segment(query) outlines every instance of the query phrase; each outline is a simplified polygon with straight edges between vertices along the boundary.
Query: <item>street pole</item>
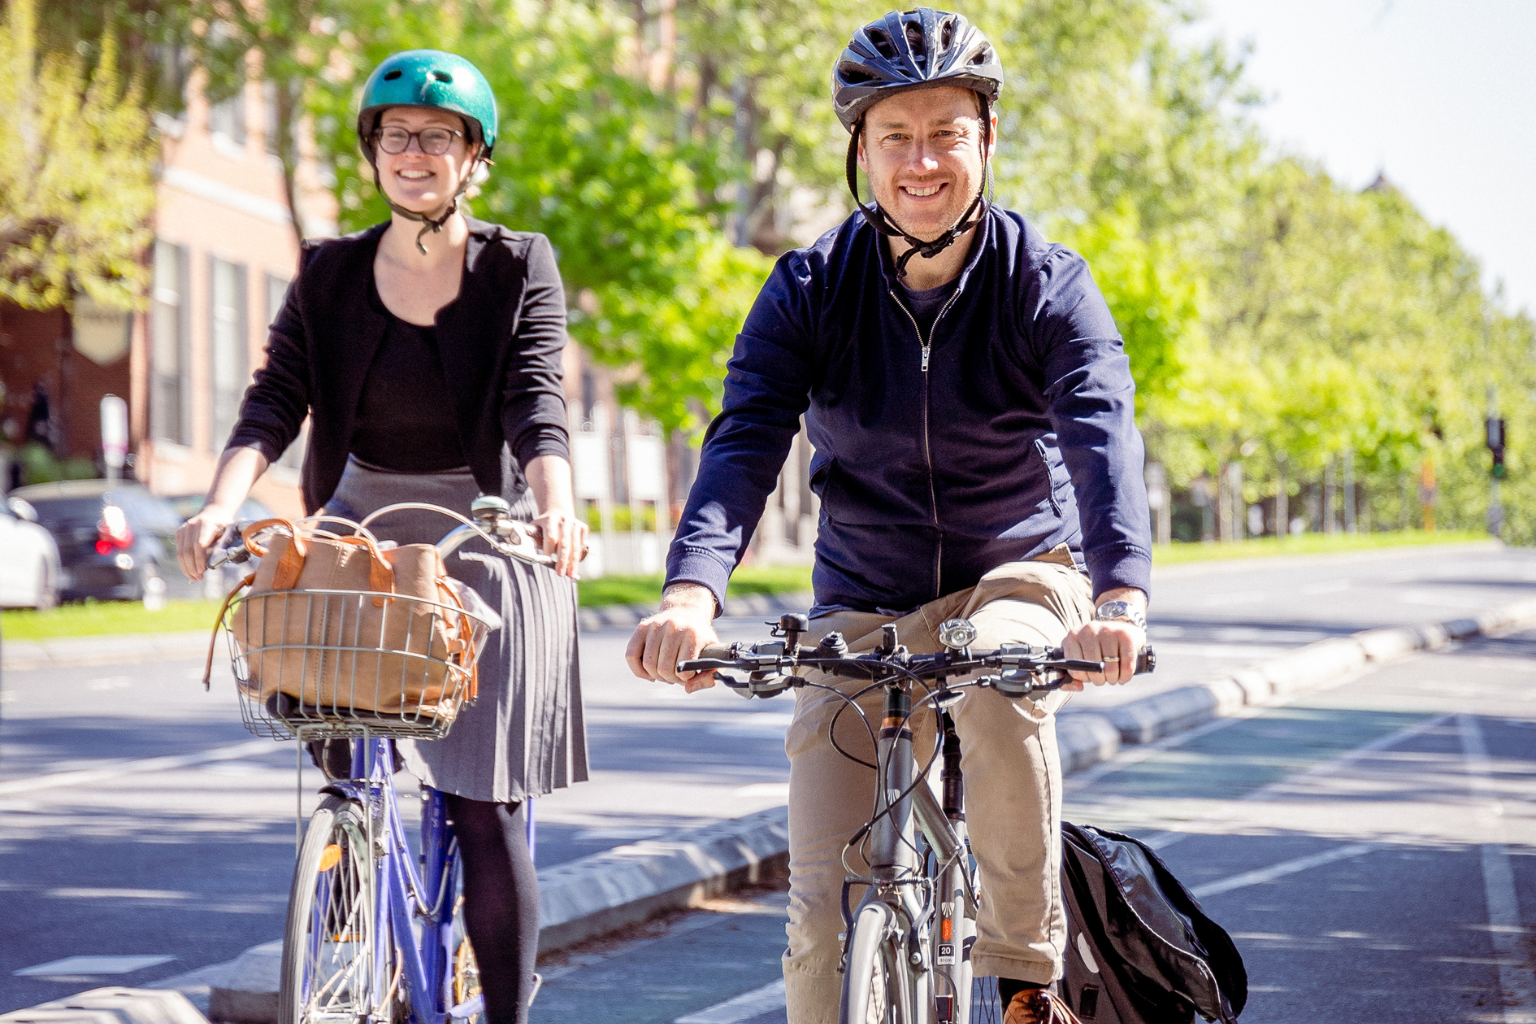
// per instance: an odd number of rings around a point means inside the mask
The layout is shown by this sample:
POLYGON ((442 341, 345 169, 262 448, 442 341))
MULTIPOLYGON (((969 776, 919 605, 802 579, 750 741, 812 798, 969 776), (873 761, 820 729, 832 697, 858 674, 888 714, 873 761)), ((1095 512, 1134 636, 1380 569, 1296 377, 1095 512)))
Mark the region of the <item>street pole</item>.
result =
POLYGON ((1355 479, 1355 458, 1353 448, 1345 453, 1344 460, 1344 502, 1345 532, 1350 535, 1357 534, 1356 486, 1355 479))
POLYGON ((1487 389, 1488 403, 1487 438, 1489 448, 1494 455, 1494 462, 1490 477, 1490 494, 1487 518, 1487 526, 1489 534, 1496 537, 1501 536, 1503 516, 1500 491, 1503 449, 1505 444, 1503 420, 1499 416, 1496 387, 1490 384, 1487 389))
POLYGON ((107 478, 113 484, 120 480, 120 472, 124 464, 129 441, 128 430, 127 403, 115 395, 107 394, 100 400, 101 443, 107 478))

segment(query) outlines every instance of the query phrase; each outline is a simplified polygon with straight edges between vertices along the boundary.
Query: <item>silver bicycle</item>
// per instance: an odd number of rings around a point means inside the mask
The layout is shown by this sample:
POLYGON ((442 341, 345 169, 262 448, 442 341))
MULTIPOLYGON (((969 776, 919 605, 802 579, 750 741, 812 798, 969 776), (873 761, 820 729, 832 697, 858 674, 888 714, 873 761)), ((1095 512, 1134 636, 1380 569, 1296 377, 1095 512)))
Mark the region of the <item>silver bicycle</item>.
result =
MULTIPOLYGON (((840 1024, 968 1024, 971 1018, 972 975, 970 962, 980 884, 965 828, 960 741, 947 709, 963 698, 966 688, 991 688, 1014 700, 1055 689, 1068 682, 1067 671, 1103 672, 1104 663, 1064 658, 1062 651, 1009 643, 993 651, 972 651, 977 629, 965 618, 943 622, 938 636, 946 650, 933 654, 913 654, 900 644, 896 627, 884 625, 880 647, 866 654, 849 655, 844 637, 832 632, 813 648, 799 644, 809 625, 804 615, 782 615, 772 642, 708 646, 697 659, 679 663, 679 671, 716 671, 717 679, 746 697, 773 697, 790 689, 813 687, 828 690, 845 702, 842 708, 865 720, 876 754, 877 786, 872 816, 844 848, 863 852, 868 874, 849 868, 841 900, 844 922, 840 1024), (937 748, 920 768, 915 757, 910 716, 926 707, 939 715, 937 748), (869 684, 851 695, 796 674, 808 669, 846 678, 869 679, 869 684), (877 689, 885 691, 879 727, 868 720, 856 701, 877 689), (942 758, 940 796, 925 781, 936 759, 942 758), (849 906, 853 888, 862 887, 865 893, 856 907, 849 906)), ((1150 646, 1138 654, 1136 672, 1152 672, 1156 658, 1150 646)))

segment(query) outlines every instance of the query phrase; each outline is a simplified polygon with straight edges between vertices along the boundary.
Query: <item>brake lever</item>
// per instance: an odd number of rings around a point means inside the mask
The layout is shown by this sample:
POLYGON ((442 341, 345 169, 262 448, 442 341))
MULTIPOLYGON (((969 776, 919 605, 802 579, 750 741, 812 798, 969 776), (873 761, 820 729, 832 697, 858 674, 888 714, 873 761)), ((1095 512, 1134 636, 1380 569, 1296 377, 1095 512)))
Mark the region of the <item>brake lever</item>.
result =
POLYGON ((228 564, 242 564, 254 557, 242 538, 244 528, 251 524, 251 519, 233 523, 226 527, 220 538, 222 542, 225 538, 238 542, 220 548, 206 563, 206 569, 216 569, 228 564))

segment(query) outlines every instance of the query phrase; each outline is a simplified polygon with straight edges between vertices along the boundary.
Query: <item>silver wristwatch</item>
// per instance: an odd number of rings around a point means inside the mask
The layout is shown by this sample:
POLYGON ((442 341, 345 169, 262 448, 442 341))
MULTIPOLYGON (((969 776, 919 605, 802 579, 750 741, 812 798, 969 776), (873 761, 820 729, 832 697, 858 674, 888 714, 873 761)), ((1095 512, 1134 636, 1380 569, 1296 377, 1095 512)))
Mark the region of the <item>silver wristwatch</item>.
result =
POLYGON ((1129 622, 1142 630, 1146 630, 1146 619, 1140 609, 1128 602, 1120 600, 1114 600, 1106 602, 1098 607, 1094 617, 1098 621, 1106 621, 1117 620, 1129 622))

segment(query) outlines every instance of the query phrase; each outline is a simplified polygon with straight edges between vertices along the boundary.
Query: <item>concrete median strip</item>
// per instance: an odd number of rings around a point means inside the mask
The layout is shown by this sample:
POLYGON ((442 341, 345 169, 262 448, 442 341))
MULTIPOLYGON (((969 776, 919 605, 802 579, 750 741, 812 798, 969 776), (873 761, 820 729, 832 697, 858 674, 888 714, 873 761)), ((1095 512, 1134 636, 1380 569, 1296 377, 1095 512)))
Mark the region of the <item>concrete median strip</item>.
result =
MULTIPOLYGON (((783 806, 673 836, 634 843, 541 871, 541 952, 564 948, 668 911, 693 906, 718 893, 783 873, 787 865, 788 811, 783 806)), ((1113 758, 1122 745, 1144 744, 1253 707, 1276 703, 1344 678, 1372 664, 1443 646, 1448 642, 1536 621, 1536 599, 1526 599, 1450 622, 1368 630, 1351 636, 1315 643, 1193 686, 1179 688, 1098 712, 1064 714, 1058 718, 1057 734, 1064 772, 1074 772, 1113 758)), ((258 945, 234 961, 156 983, 157 989, 179 989, 206 1009, 213 1020, 262 1024, 275 1021, 281 943, 258 945)), ((117 1013, 110 1021, 96 1009, 81 1009, 75 1017, 55 1014, 65 1001, 0 1017, 0 1024, 88 1021, 104 1024, 185 1024, 185 1017, 117 1013), (49 1016, 17 1016, 49 1010, 49 1016)))

